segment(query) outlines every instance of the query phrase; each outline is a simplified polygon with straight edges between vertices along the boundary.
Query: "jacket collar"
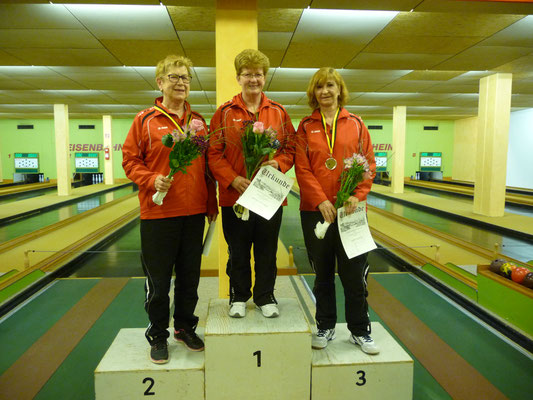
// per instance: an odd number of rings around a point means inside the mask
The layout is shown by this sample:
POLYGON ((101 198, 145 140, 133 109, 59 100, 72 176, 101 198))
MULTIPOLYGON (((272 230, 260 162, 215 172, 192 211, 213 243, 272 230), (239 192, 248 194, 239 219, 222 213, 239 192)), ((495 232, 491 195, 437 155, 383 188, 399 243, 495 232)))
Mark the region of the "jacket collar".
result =
MULTIPOLYGON (((320 109, 318 108, 314 110, 310 117, 310 118, 321 121, 322 119, 320 111, 320 109)), ((343 107, 342 107, 339 114, 338 118, 340 119, 349 117, 350 113, 343 107)))
MULTIPOLYGON (((233 103, 247 112, 247 108, 242 97, 242 92, 237 95, 233 97, 233 103)), ((261 93, 261 100, 260 104, 259 109, 260 110, 265 107, 269 104, 269 100, 264 93, 261 93)))
MULTIPOLYGON (((169 110, 162 104, 163 98, 162 96, 155 99, 155 106, 158 106, 170 115, 176 115, 176 114, 169 110)), ((185 112, 181 119, 179 120, 185 120, 191 113, 191 109, 190 105, 186 100, 184 103, 185 108, 185 112)), ((162 114, 161 112, 156 109, 157 114, 162 114)))

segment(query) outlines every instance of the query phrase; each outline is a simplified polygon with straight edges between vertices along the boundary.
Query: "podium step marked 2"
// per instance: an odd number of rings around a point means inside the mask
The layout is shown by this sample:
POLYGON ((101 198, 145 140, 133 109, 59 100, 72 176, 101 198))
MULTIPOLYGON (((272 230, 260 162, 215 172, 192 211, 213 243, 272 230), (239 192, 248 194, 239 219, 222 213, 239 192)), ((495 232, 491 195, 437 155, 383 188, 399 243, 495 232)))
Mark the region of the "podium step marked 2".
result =
POLYGON ((380 323, 372 322, 372 336, 381 349, 379 355, 369 355, 363 352, 360 347, 349 342, 350 333, 345 323, 336 325, 336 339, 330 342, 325 349, 312 351, 312 400, 356 399, 364 400, 373 399, 380 400, 384 399, 407 400, 412 399, 413 391, 413 371, 414 363, 412 359, 384 328, 380 323))
MULTIPOLYGON (((145 328, 127 328, 120 331, 101 361, 95 371, 95 394, 96 400, 111 400, 158 399, 175 399, 200 400, 204 399, 204 352, 191 352, 181 343, 176 342, 171 335, 168 341, 170 361, 166 364, 155 364, 150 361, 149 356, 150 347, 145 337, 145 328)), ((197 332, 202 338, 204 329, 198 328, 197 332)))
POLYGON ((280 312, 280 317, 268 319, 262 316, 261 311, 252 304, 248 304, 246 317, 238 319, 228 317, 228 299, 214 299, 210 302, 205 333, 205 376, 207 400, 267 399, 286 400, 308 400, 310 396, 311 330, 298 301, 294 298, 278 299, 280 312))

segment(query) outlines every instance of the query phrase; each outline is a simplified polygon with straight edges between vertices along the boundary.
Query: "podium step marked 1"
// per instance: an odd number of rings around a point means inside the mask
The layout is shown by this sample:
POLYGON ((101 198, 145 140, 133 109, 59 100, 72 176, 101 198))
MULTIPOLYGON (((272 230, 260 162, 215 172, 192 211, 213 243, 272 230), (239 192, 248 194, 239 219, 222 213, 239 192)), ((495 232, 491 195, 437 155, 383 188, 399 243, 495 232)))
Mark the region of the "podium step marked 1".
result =
MULTIPOLYGON (((145 337, 145 328, 127 328, 120 331, 101 361, 95 371, 95 396, 97 400, 173 399, 204 400, 204 352, 191 352, 181 343, 176 342, 171 335, 168 341, 170 361, 166 364, 155 364, 150 361, 149 356, 150 347, 145 337)), ((204 329, 198 328, 197 332, 202 338, 204 329)))
MULTIPOLYGON (((253 304, 248 305, 246 318, 237 319, 228 317, 228 299, 212 299, 209 305, 205 336, 206 352, 192 352, 169 337, 170 363, 159 365, 149 361, 149 346, 144 336, 145 328, 121 329, 95 371, 95 386, 96 400, 174 399, 201 400, 251 399, 286 400, 385 399, 406 400, 412 398, 413 376, 413 361, 379 323, 372 323, 372 335, 381 349, 380 355, 371 356, 363 353, 360 348, 348 341, 350 334, 345 324, 336 324, 336 338, 324 350, 311 350, 311 330, 297 299, 279 299, 280 317, 267 320, 253 304)), ((197 332, 202 338, 204 329, 198 328, 197 332)))
POLYGON ((248 304, 246 317, 237 319, 228 317, 228 301, 224 299, 212 299, 209 306, 205 335, 205 366, 206 400, 266 399, 287 400, 308 400, 310 396, 311 330, 297 299, 278 299, 280 312, 280 317, 268 319, 262 316, 261 311, 252 304, 248 304))
POLYGON ((380 400, 384 399, 407 400, 412 399, 413 385, 413 372, 414 362, 410 357, 385 329, 380 323, 372 322, 372 337, 379 346, 381 351, 378 355, 369 355, 363 352, 360 347, 349 342, 350 333, 345 323, 336 325, 336 339, 330 342, 325 349, 312 351, 312 400, 356 399, 365 400, 371 399, 380 400))

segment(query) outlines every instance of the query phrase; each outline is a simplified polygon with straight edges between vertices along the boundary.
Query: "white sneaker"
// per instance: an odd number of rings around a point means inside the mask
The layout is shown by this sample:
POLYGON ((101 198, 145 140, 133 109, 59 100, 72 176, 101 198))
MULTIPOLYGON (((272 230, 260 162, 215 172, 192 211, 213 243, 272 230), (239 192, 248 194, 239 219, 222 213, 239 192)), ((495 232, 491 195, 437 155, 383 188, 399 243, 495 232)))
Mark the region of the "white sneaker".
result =
POLYGON ((272 304, 267 304, 259 307, 264 317, 269 318, 274 318, 279 316, 279 310, 276 304, 274 303, 270 303, 272 304))
POLYGON ((325 348, 328 344, 328 342, 334 339, 335 339, 335 329, 319 329, 315 335, 313 335, 312 340, 312 348, 317 349, 321 349, 325 348))
POLYGON ((233 302, 230 306, 229 312, 229 316, 233 318, 241 318, 245 317, 246 313, 246 303, 244 302, 233 302))
POLYGON ((380 351, 379 347, 377 346, 373 340, 370 335, 358 336, 356 336, 352 334, 349 339, 351 343, 358 345, 361 347, 362 351, 368 354, 378 354, 380 351))

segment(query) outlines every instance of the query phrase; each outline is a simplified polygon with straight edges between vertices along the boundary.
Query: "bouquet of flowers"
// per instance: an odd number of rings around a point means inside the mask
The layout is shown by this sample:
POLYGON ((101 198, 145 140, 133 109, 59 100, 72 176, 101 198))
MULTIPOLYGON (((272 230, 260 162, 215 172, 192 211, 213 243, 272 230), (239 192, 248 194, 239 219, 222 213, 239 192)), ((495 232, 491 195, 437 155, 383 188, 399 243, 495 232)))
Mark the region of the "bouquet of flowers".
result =
MULTIPOLYGON (((192 165, 192 161, 201 155, 204 154, 208 146, 208 138, 201 135, 196 135, 196 131, 201 130, 204 126, 203 122, 198 119, 192 119, 189 124, 188 128, 181 132, 176 129, 162 138, 162 144, 172 149, 169 155, 169 162, 170 172, 166 178, 171 178, 179 171, 185 174, 188 166, 192 165)), ((167 192, 161 192, 157 191, 152 197, 155 204, 162 205, 167 192)))
MULTIPOLYGON (((250 181, 267 156, 270 160, 280 146, 280 143, 276 136, 276 131, 271 127, 265 130, 263 122, 257 121, 245 121, 243 129, 244 131, 241 140, 246 171, 246 178, 250 181)), ((235 204, 233 208, 237 216, 244 220, 249 220, 249 210, 240 205, 235 204)))
MULTIPOLYGON (((341 187, 337 194, 337 198, 334 207, 338 209, 343 206, 354 191, 359 183, 363 181, 371 178, 372 174, 366 157, 362 154, 358 154, 354 153, 351 157, 344 159, 344 168, 340 177, 341 187)), ((327 221, 317 223, 314 232, 318 239, 323 239, 330 224, 327 221)))

